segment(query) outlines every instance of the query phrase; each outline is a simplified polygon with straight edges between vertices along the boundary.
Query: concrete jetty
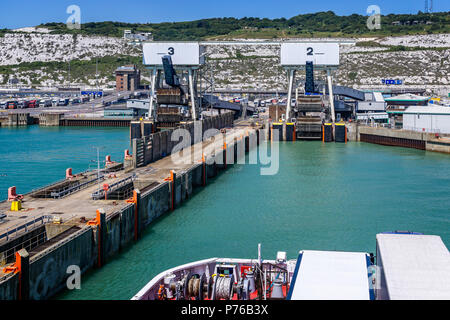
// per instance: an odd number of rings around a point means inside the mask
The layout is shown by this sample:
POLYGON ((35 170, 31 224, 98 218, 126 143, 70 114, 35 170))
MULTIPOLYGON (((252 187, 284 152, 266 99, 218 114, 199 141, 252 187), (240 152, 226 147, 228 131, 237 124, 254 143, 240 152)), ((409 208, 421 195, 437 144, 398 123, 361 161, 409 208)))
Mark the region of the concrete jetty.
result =
POLYGON ((379 127, 373 127, 356 123, 348 124, 349 132, 349 139, 353 141, 359 141, 390 146, 397 146, 444 153, 450 153, 450 137, 437 135, 433 133, 422 132, 399 129, 395 129, 379 127))
POLYGON ((78 266, 82 273, 91 268, 99 268, 111 257, 128 244, 138 240, 143 229, 163 214, 174 209, 191 195, 194 188, 206 185, 209 178, 217 174, 218 170, 223 169, 235 162, 238 142, 243 142, 246 153, 252 146, 250 140, 260 142, 256 135, 261 127, 245 121, 233 124, 233 117, 226 113, 220 115, 220 127, 226 128, 226 135, 222 132, 210 139, 193 144, 185 148, 175 162, 174 157, 166 156, 137 168, 135 161, 125 161, 126 165, 112 162, 107 166, 110 170, 102 171, 103 178, 97 180, 97 172, 93 171, 72 175, 68 173, 68 178, 24 195, 22 201, 22 211, 11 211, 11 202, 5 201, 0 203, 0 211, 7 215, 0 227, 0 296, 0 300, 17 299, 47 299, 66 287, 67 271, 70 266, 78 266), (27 223, 27 228, 16 229, 27 223))

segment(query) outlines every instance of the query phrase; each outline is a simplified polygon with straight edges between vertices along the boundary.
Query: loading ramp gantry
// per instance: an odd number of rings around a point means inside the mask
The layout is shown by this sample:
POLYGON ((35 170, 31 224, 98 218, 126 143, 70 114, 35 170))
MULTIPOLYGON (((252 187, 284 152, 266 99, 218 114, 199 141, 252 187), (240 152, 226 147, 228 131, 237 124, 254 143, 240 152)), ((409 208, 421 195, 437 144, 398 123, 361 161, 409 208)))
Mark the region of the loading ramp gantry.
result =
POLYGON ((314 70, 325 71, 327 76, 327 83, 329 102, 329 115, 334 128, 335 118, 334 101, 332 79, 332 71, 338 68, 339 64, 339 43, 335 42, 287 43, 281 44, 280 59, 281 66, 287 71, 289 80, 287 104, 285 118, 286 121, 295 120, 297 128, 297 134, 298 138, 318 139, 322 136, 322 125, 326 111, 325 104, 320 95, 314 95, 316 91, 314 83, 314 70), (297 71, 306 71, 305 93, 310 95, 296 96, 296 108, 292 109, 292 95, 297 71))
POLYGON ((197 80, 199 71, 205 64, 206 46, 237 46, 241 45, 250 46, 273 45, 281 47, 281 64, 288 73, 289 77, 289 83, 288 98, 286 110, 286 120, 290 119, 290 114, 292 110, 292 92, 296 71, 304 70, 307 62, 311 62, 316 70, 326 70, 329 92, 331 113, 331 122, 335 122, 332 79, 331 72, 339 66, 339 45, 354 45, 355 41, 337 40, 324 41, 310 40, 306 41, 300 40, 286 40, 284 41, 215 41, 193 42, 162 42, 152 41, 143 43, 143 63, 151 72, 151 80, 149 114, 149 119, 157 119, 159 100, 166 102, 171 102, 173 97, 181 105, 190 105, 190 111, 193 119, 198 119, 203 99, 197 95, 197 80), (166 86, 171 87, 164 92, 162 77, 162 72, 170 74, 165 76, 166 86), (179 75, 180 84, 167 79, 173 79, 173 75, 179 75), (155 104, 155 95, 157 99, 155 104))
POLYGON ((197 94, 197 76, 198 71, 205 63, 205 47, 196 42, 152 42, 143 43, 143 63, 151 73, 151 80, 149 110, 148 115, 151 120, 158 121, 158 106, 163 104, 169 106, 188 106, 190 103, 190 112, 193 120, 197 120, 199 113, 199 106, 197 94), (162 75, 164 72, 165 87, 162 75), (155 102, 155 96, 158 98, 155 102))

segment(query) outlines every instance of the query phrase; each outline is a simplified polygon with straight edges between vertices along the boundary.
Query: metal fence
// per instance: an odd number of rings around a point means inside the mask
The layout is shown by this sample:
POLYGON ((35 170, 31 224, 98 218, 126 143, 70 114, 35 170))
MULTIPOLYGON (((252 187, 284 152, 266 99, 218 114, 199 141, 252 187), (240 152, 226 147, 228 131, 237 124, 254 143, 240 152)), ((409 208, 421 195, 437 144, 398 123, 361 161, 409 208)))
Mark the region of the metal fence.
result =
POLYGON ((406 130, 420 132, 430 133, 437 134, 441 134, 441 130, 439 129, 433 128, 422 128, 411 126, 403 126, 403 129, 406 130))
POLYGON ((51 197, 55 199, 59 199, 69 195, 82 189, 86 188, 91 184, 102 181, 104 179, 104 175, 101 175, 93 179, 82 183, 78 182, 72 185, 67 186, 67 187, 57 191, 58 192, 51 192, 51 197))
POLYGON ((107 190, 101 189, 96 190, 92 195, 92 199, 95 200, 99 200, 105 198, 105 193, 108 194, 116 191, 119 190, 127 185, 131 183, 136 179, 137 176, 134 172, 133 174, 121 180, 110 185, 109 185, 107 190))
MULTIPOLYGON (((114 168, 110 169, 111 168, 103 168, 99 170, 95 168, 89 168, 89 169, 79 173, 76 173, 76 176, 93 174, 100 175, 88 181, 84 182, 76 182, 63 188, 59 190, 53 191, 50 192, 50 197, 55 199, 62 198, 80 190, 86 188, 95 182, 104 180, 104 175, 108 173, 116 171, 114 168)), ((45 186, 34 189, 26 194, 32 196, 41 192, 51 189, 51 187, 56 186, 67 180, 63 179, 45 186)))
POLYGON ((47 240, 47 234, 45 230, 20 243, 0 253, 0 266, 2 267, 7 264, 15 261, 15 253, 22 249, 26 249, 28 253, 33 249, 46 242, 47 240))
MULTIPOLYGON (((52 218, 52 216, 43 215, 29 220, 24 223, 19 223, 6 229, 6 232, 0 235, 0 242, 5 243, 12 240, 16 239, 20 236, 32 231, 50 222, 52 218)), ((15 260, 15 253, 21 249, 25 248, 28 252, 29 251, 34 248, 47 241, 47 235, 45 230, 34 235, 28 239, 16 244, 12 247, 0 253, 0 266, 3 266, 15 260)))
POLYGON ((26 233, 40 226, 50 222, 53 217, 49 215, 42 215, 28 220, 24 223, 18 223, 15 225, 6 228, 6 232, 0 234, 0 242, 4 241, 8 241, 19 236, 21 234, 26 233))
POLYGON ((75 238, 86 232, 88 232, 92 230, 92 228, 87 226, 86 226, 70 235, 48 248, 30 257, 30 263, 36 261, 50 252, 51 252, 62 246, 70 241, 75 238))
MULTIPOLYGON (((0 253, 0 267, 15 260, 15 253, 21 249, 25 248, 29 252, 48 241, 48 237, 45 229, 39 233, 34 235, 28 239, 16 244, 8 249, 0 253)), ((8 228, 6 232, 1 235, 0 238, 6 243, 15 239, 22 235, 23 235, 53 221, 54 216, 48 215, 43 215, 27 222, 23 224, 19 224, 15 226, 8 228)), ((66 218, 66 222, 70 222, 77 216, 72 214, 69 218, 66 218)))
MULTIPOLYGON (((62 179, 50 184, 46 185, 45 186, 33 189, 29 192, 24 195, 32 195, 39 192, 49 188, 53 186, 55 186, 61 183, 62 182, 66 181, 66 179, 62 179)), ((90 173, 94 171, 95 170, 89 169, 82 172, 75 174, 78 175, 88 174, 90 173)))

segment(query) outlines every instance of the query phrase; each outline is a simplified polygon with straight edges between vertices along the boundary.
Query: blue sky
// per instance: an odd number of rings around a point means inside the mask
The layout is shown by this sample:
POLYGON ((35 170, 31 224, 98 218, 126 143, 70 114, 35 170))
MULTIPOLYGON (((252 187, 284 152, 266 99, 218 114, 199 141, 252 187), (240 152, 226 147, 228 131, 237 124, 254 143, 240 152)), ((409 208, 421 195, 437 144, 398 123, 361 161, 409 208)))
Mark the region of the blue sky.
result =
MULTIPOLYGON (((348 15, 354 13, 365 15, 368 6, 374 4, 380 6, 382 14, 397 13, 416 13, 420 10, 424 10, 424 0, 319 0, 313 1, 295 0, 203 0, 85 0, 1 0, 0 9, 0 28, 16 28, 36 25, 48 22, 65 22, 69 16, 66 12, 67 6, 75 4, 81 8, 81 23, 97 21, 148 22, 163 22, 184 21, 216 17, 234 17, 238 18, 245 17, 277 18, 284 17, 288 18, 298 14, 332 10, 339 15, 348 15)), ((450 11, 450 0, 435 0, 433 6, 435 11, 450 11)))

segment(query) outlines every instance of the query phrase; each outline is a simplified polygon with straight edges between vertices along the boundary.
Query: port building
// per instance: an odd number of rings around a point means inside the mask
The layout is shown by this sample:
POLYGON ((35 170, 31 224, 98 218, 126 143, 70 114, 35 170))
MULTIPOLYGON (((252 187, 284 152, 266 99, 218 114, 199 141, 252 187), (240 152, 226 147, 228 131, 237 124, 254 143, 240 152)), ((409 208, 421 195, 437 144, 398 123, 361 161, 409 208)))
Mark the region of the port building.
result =
POLYGON ((363 121, 369 121, 369 120, 383 123, 387 122, 389 118, 388 113, 386 113, 386 103, 384 98, 381 92, 364 92, 365 100, 356 102, 356 119, 363 121))
POLYGON ((424 132, 435 133, 450 134, 450 107, 438 106, 412 106, 403 111, 403 129, 424 132))
POLYGON ((119 67, 115 70, 116 80, 116 91, 134 91, 140 89, 140 71, 136 65, 127 65, 119 67))
POLYGON ((416 95, 408 93, 407 94, 403 94, 396 96, 384 99, 387 103, 388 107, 391 106, 401 106, 405 107, 410 106, 426 106, 428 103, 430 99, 429 97, 416 95))

